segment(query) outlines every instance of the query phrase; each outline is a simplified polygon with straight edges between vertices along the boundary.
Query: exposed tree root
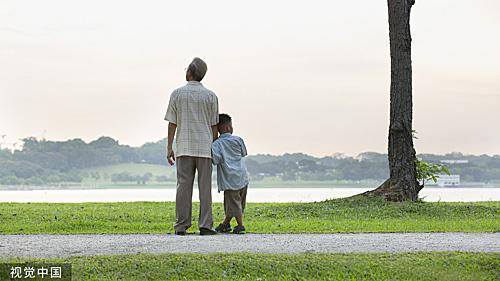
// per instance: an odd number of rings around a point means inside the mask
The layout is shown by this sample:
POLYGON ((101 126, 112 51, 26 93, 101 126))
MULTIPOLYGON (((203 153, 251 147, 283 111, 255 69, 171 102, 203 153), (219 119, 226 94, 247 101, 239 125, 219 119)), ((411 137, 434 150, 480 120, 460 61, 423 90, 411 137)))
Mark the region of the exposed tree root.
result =
POLYGON ((363 193, 352 196, 351 198, 368 197, 381 197, 385 200, 395 202, 410 201, 408 200, 414 201, 418 200, 418 195, 417 197, 418 192, 423 188, 423 185, 417 185, 417 189, 416 194, 410 194, 407 188, 403 188, 401 182, 397 182, 396 184, 392 184, 391 178, 386 180, 380 186, 373 190, 367 191, 363 193))

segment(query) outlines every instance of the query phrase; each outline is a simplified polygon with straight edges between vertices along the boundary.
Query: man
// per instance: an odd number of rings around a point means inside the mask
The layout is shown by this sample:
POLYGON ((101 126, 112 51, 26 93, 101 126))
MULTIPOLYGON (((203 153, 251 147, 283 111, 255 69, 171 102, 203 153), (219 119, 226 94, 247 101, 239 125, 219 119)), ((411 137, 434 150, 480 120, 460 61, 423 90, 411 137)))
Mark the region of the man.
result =
POLYGON ((196 169, 198 173, 198 182, 200 206, 198 223, 201 235, 212 235, 217 233, 213 229, 211 185, 212 166, 211 159, 211 143, 217 137, 218 109, 218 100, 216 95, 200 83, 207 71, 207 64, 199 58, 194 58, 187 69, 186 74, 187 85, 174 90, 171 95, 165 118, 169 122, 168 131, 167 158, 170 165, 177 161, 176 219, 174 226, 176 235, 185 235, 187 230, 191 226, 192 216, 192 194, 196 169), (177 131, 175 156, 173 149, 173 141, 177 131))

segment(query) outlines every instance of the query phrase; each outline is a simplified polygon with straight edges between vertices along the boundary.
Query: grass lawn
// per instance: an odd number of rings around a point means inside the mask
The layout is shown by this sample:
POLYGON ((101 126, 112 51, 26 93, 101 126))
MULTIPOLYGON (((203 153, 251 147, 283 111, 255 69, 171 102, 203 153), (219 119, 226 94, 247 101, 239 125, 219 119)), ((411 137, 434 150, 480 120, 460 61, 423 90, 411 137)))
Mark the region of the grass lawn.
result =
POLYGON ((37 259, 14 259, 10 260, 0 259, 0 262, 68 262, 72 264, 72 270, 73 280, 278 280, 415 280, 498 280, 500 272, 500 253, 421 252, 419 253, 389 254, 299 254, 295 255, 277 254, 146 254, 82 257, 76 257, 62 260, 58 259, 43 260, 37 259))
MULTIPOLYGON (((317 203, 248 203, 245 217, 246 225, 249 232, 258 233, 306 233, 371 232, 500 232, 500 201, 491 202, 459 203, 422 202, 416 203, 395 203, 372 199, 336 199, 317 203)), ((133 202, 129 203, 0 203, 0 234, 65 233, 172 233, 175 216, 175 204, 171 202, 133 202)), ((215 203, 213 211, 216 224, 224 218, 222 204, 215 203)), ((197 231, 197 223, 198 203, 193 205, 193 226, 190 231, 197 231)))

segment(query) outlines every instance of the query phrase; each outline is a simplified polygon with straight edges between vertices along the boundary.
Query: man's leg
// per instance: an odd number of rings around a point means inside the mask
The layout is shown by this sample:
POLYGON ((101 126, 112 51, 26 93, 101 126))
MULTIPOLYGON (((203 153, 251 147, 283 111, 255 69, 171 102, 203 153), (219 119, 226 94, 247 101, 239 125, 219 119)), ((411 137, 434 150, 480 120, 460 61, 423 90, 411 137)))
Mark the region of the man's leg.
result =
POLYGON ((195 174, 195 158, 187 156, 177 157, 177 179, 176 202, 176 221, 174 225, 175 232, 176 231, 182 232, 187 230, 191 226, 192 216, 192 198, 193 186, 195 174))
POLYGON ((213 225, 212 208, 212 183, 212 163, 210 158, 206 158, 196 157, 196 168, 198 172, 198 180, 199 196, 200 204, 199 223, 199 227, 202 228, 212 229, 213 225))

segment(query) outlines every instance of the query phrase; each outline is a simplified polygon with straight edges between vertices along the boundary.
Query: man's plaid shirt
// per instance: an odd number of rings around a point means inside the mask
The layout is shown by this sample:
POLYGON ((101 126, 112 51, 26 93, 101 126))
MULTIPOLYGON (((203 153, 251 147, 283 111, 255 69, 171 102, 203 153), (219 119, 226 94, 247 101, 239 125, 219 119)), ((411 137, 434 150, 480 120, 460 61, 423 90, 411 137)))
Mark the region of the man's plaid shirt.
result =
POLYGON ((175 90, 171 94, 169 103, 165 118, 168 121, 177 125, 176 140, 176 157, 187 156, 211 158, 211 146, 213 139, 212 126, 217 124, 219 115, 218 108, 218 100, 216 94, 203 86, 200 82, 194 81, 189 81, 186 85, 175 90))

